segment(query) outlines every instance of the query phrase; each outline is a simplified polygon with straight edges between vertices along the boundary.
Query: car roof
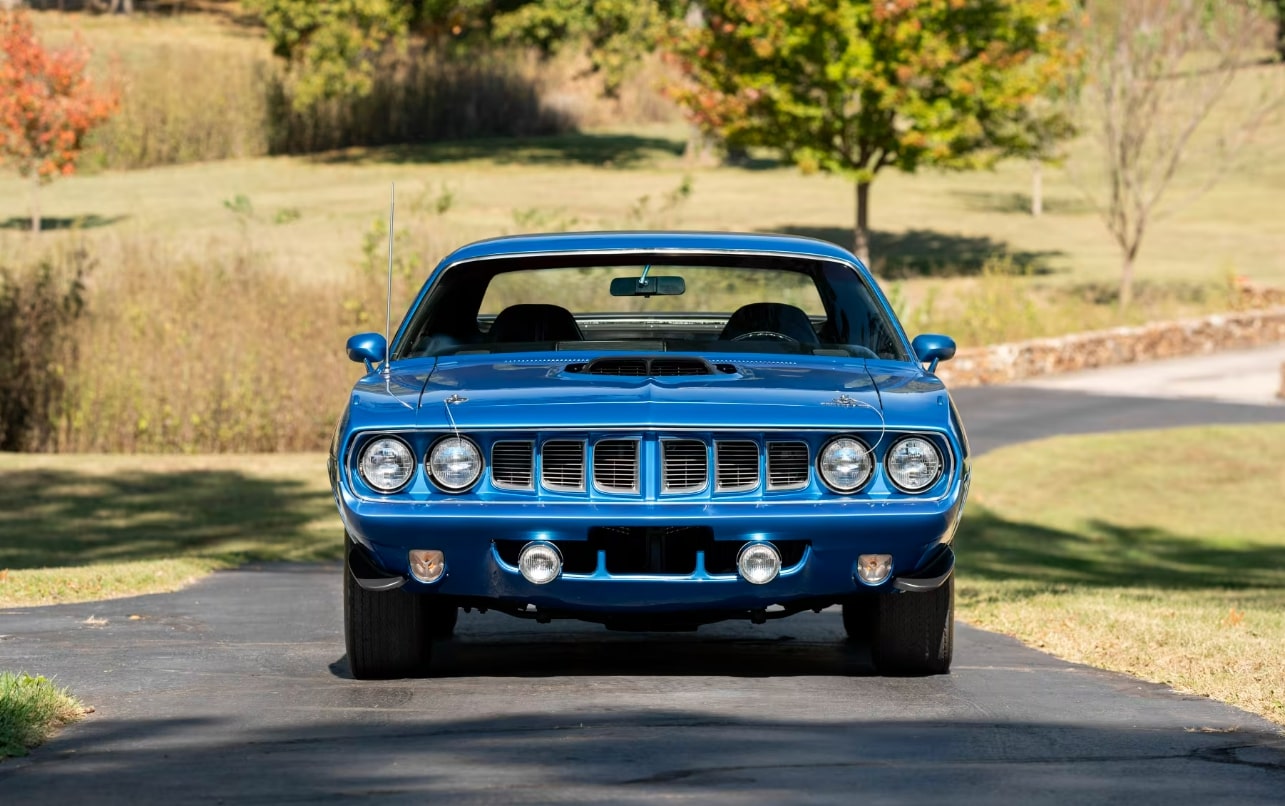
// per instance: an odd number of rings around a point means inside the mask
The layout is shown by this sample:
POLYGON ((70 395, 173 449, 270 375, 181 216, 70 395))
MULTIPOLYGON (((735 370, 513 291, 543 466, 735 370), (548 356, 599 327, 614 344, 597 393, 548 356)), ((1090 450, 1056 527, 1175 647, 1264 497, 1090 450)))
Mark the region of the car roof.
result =
POLYGON ((757 233, 670 231, 612 231, 608 232, 574 232, 508 236, 479 241, 459 248, 442 260, 442 266, 479 259, 530 254, 641 251, 786 253, 807 257, 826 258, 857 266, 861 265, 852 253, 830 242, 801 236, 757 233))

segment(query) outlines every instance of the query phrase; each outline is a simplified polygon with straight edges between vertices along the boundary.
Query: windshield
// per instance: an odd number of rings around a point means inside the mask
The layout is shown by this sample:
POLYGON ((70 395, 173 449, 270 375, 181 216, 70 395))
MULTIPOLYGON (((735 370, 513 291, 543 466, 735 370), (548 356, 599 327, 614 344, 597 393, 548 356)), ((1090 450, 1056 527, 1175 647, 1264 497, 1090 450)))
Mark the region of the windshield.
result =
POLYGON ((544 350, 606 350, 823 354, 908 360, 899 335, 862 278, 852 267, 825 260, 768 256, 698 256, 654 255, 592 256, 563 255, 476 261, 455 266, 443 273, 412 318, 396 358, 471 352, 502 353, 544 350))

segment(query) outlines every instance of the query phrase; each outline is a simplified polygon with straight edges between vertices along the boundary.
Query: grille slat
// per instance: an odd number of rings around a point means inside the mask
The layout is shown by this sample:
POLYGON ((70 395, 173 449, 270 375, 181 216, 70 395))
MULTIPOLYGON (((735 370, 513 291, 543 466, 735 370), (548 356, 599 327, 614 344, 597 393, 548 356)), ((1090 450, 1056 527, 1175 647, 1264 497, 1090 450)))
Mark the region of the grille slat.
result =
POLYGON ((517 490, 533 490, 533 459, 534 447, 531 441, 498 441, 491 446, 491 472, 493 485, 498 489, 517 490))
POLYGON ((639 440, 602 440, 595 444, 593 450, 593 475, 595 488, 603 492, 630 493, 638 491, 639 469, 639 440))
POLYGON ((716 463, 716 490, 722 492, 750 491, 759 485, 759 452, 757 443, 749 441, 719 441, 715 443, 716 463))
POLYGON ((706 488, 708 481, 708 451, 704 442, 697 440, 686 440, 673 439, 662 441, 662 491, 667 493, 698 492, 706 488))
POLYGON ((585 487, 585 445, 583 441, 561 440, 551 440, 543 444, 541 454, 541 481, 544 487, 558 491, 583 491, 585 487))
POLYGON ((767 445, 767 489, 772 490, 793 490, 805 488, 808 484, 810 472, 810 458, 807 444, 803 442, 772 442, 767 445))

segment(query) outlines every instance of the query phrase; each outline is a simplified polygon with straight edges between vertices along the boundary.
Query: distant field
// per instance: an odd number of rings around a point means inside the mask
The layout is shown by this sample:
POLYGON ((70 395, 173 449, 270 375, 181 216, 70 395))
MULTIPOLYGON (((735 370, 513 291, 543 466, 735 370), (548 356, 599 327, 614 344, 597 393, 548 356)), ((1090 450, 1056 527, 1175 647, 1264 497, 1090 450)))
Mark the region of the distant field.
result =
MULTIPOLYGON (((547 140, 486 142, 358 151, 325 158, 262 158, 69 178, 51 185, 42 196, 47 215, 68 223, 85 218, 88 240, 138 233, 191 241, 237 232, 237 222, 222 204, 242 194, 254 208, 253 241, 285 269, 307 275, 332 276, 352 261, 372 220, 384 216, 388 182, 399 182, 403 220, 410 220, 409 202, 418 194, 449 187, 455 204, 443 219, 436 247, 441 252, 475 238, 550 226, 588 230, 650 223, 631 220, 630 208, 646 195, 654 203, 690 173, 694 192, 678 217, 655 224, 692 229, 794 232, 851 243, 852 185, 832 176, 805 176, 790 168, 696 168, 683 164, 684 131, 668 129, 551 138, 547 140), (297 211, 298 219, 283 225, 270 224, 281 210, 297 211)), ((1055 280, 1112 281, 1118 270, 1118 256, 1099 218, 1065 176, 1051 169, 1046 179, 1046 215, 1035 220, 1025 211, 1030 168, 1010 162, 989 173, 882 175, 874 185, 872 218, 876 267, 889 263, 950 273, 976 266, 991 253, 1008 253, 1055 280)), ((1139 264, 1140 280, 1211 281, 1231 271, 1267 283, 1285 284, 1285 222, 1280 201, 1285 190, 1285 128, 1264 139, 1261 156, 1175 216, 1157 224, 1144 245, 1139 264)), ((7 175, 0 182, 0 250, 21 250, 26 242, 14 229, 27 214, 27 187, 7 175)))
MULTIPOLYGON (((398 204, 396 317, 436 261, 456 247, 480 238, 531 231, 663 228, 797 233, 851 244, 854 186, 838 177, 804 174, 759 152, 743 167, 722 166, 684 156, 690 132, 682 123, 604 127, 542 138, 478 139, 405 147, 351 149, 304 157, 245 157, 128 171, 87 170, 42 189, 45 233, 29 235, 29 186, 0 171, 0 267, 20 272, 45 259, 68 272, 88 264, 87 319, 76 326, 80 367, 72 367, 57 436, 40 447, 71 452, 308 451, 324 447, 337 400, 356 373, 340 352, 345 336, 382 322, 382 272, 388 184, 397 182, 398 204)), ((881 174, 872 190, 873 264, 910 332, 949 332, 965 347, 1221 311, 1239 305, 1234 276, 1285 287, 1285 118, 1264 129, 1240 166, 1210 193, 1153 226, 1139 258, 1136 303, 1123 313, 1114 302, 1119 256, 1097 214, 1062 170, 1046 168, 1045 216, 1029 216, 1030 165, 1011 161, 990 172, 881 174)), ((204 154, 266 153, 265 135, 246 131, 239 121, 264 120, 254 72, 266 57, 255 29, 189 16, 178 20, 85 18, 85 34, 105 66, 116 52, 142 102, 117 123, 114 158, 98 146, 98 164, 131 164, 204 154)), ((39 23, 53 39, 70 36, 66 18, 41 14, 39 23)), ((1073 145, 1071 162, 1084 170, 1090 152, 1087 140, 1073 145)), ((581 104, 551 81, 550 103, 581 104)), ((1173 199, 1179 200, 1197 177, 1176 183, 1173 199)))
MULTIPOLYGON (((593 130, 585 135, 522 141, 485 141, 357 151, 312 159, 249 159, 60 180, 44 192, 45 213, 65 225, 83 219, 90 239, 142 233, 191 242, 236 231, 237 225, 222 203, 242 194, 254 208, 253 244, 290 272, 322 277, 344 271, 374 218, 383 216, 387 182, 397 180, 405 204, 425 188, 450 187, 455 203, 436 233, 433 252, 440 253, 474 238, 532 229, 637 226, 796 232, 849 243, 854 202, 852 185, 836 177, 808 176, 761 159, 752 168, 694 167, 683 160, 688 130, 680 125, 593 130), (694 194, 679 214, 666 219, 630 213, 644 195, 652 206, 687 173, 694 178, 694 194), (284 209, 291 224, 269 224, 284 209)), ((881 174, 872 190, 875 264, 894 273, 972 273, 990 254, 1007 253, 1035 273, 1052 272, 1046 280, 1113 281, 1120 258, 1095 212, 1061 169, 1046 168, 1046 216, 1029 217, 1030 166, 1014 161, 989 172, 881 174)), ((1230 272, 1285 286, 1285 113, 1260 132, 1237 166, 1213 191, 1152 227, 1138 262, 1140 279, 1208 282, 1230 272)), ((105 68, 115 60, 124 76, 134 64, 150 70, 179 68, 183 60, 235 59, 245 63, 267 60, 267 48, 256 29, 198 15, 127 20, 79 15, 40 14, 40 29, 57 42, 79 29, 105 68)), ((25 248, 13 231, 27 214, 27 188, 12 176, 0 172, 0 253, 25 248)), ((1072 146, 1070 163, 1083 175, 1092 171, 1091 144, 1087 138, 1072 146)), ((1192 183, 1177 180, 1170 199, 1180 201, 1192 183)), ((1241 95, 1265 73, 1261 71, 1241 79, 1241 95)))

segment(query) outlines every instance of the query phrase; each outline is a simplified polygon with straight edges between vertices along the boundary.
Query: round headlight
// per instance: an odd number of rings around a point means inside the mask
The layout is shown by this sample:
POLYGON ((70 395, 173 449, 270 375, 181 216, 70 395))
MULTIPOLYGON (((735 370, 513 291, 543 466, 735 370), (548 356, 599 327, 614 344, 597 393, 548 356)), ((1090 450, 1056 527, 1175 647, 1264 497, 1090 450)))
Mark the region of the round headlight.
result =
POLYGON ((479 478, 482 468, 482 458, 479 450, 472 442, 466 439, 452 436, 441 439, 432 446, 428 461, 428 468, 431 479, 441 488, 448 491, 461 491, 471 486, 479 478))
POLYGON ((360 456, 359 469, 362 478, 370 487, 379 492, 390 493, 399 490, 408 483, 414 471, 415 461, 411 449, 399 439, 387 437, 374 440, 364 448, 360 456))
POLYGON ((819 457, 818 463, 821 476, 828 487, 837 492, 848 493, 857 490, 867 482, 873 472, 873 462, 870 449, 863 443, 857 439, 842 437, 830 441, 823 449, 819 457))
POLYGON ((888 474, 895 487, 904 492, 915 493, 928 489, 939 477, 943 466, 941 454, 931 441, 918 437, 910 437, 901 440, 894 444, 886 456, 885 463, 888 474))

